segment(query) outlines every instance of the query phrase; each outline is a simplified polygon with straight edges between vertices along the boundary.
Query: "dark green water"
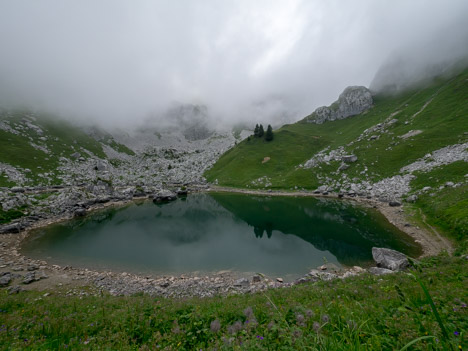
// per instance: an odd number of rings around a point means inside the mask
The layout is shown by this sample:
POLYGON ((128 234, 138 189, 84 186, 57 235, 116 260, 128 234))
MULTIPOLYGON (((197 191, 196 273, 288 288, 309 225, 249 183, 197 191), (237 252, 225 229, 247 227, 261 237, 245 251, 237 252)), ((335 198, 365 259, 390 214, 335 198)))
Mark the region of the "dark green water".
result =
POLYGON ((326 261, 341 265, 369 265, 372 260, 371 250, 373 246, 393 248, 410 255, 420 254, 420 249, 411 238, 396 230, 381 215, 343 201, 298 197, 271 197, 234 194, 195 194, 171 203, 158 205, 148 202, 98 212, 81 219, 77 219, 38 230, 32 234, 22 247, 23 253, 31 257, 45 259, 52 263, 102 269, 111 269, 145 273, 170 274, 232 270, 240 272, 260 272, 274 276, 298 277, 326 261))

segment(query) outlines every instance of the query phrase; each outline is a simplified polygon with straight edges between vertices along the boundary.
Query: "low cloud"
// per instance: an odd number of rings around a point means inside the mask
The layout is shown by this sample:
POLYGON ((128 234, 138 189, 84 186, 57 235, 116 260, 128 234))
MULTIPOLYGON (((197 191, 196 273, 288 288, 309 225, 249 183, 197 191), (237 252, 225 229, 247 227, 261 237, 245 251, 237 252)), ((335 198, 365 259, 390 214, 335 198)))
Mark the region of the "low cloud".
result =
POLYGON ((133 2, 121 0, 81 1, 53 0, 30 1, 22 0, 0 0, 0 105, 8 107, 18 105, 47 110, 71 118, 124 127, 143 123, 150 115, 168 119, 166 111, 176 104, 207 105, 210 116, 220 123, 259 122, 275 124, 298 120, 319 106, 332 102, 347 85, 369 86, 379 68, 393 57, 412 62, 414 67, 454 60, 467 54, 468 27, 466 21, 468 2, 464 0, 379 2, 364 0, 352 2, 334 1, 195 1, 143 1, 133 2))

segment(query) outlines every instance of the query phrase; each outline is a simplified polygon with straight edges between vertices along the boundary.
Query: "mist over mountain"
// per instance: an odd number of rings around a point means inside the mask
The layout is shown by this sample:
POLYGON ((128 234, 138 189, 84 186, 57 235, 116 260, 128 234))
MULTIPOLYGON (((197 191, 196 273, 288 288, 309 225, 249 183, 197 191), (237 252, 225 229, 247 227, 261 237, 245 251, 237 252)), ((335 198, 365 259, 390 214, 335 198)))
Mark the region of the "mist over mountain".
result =
POLYGON ((425 75, 427 67, 456 60, 466 54, 468 2, 461 0, 439 1, 394 1, 386 3, 362 0, 353 3, 308 1, 242 1, 230 2, 204 1, 179 3, 159 1, 141 1, 134 3, 119 0, 74 2, 53 0, 36 1, 0 1, 0 106, 8 108, 21 106, 46 111, 76 120, 120 128, 139 127, 151 119, 162 125, 171 125, 175 119, 188 117, 186 113, 173 113, 174 106, 206 106, 207 123, 213 126, 260 123, 278 125, 296 121, 311 113, 316 107, 331 104, 347 85, 368 85, 374 79, 373 87, 377 90, 384 86, 405 86, 404 81, 425 75), (378 70, 381 66, 401 69, 397 75, 393 69, 378 70))

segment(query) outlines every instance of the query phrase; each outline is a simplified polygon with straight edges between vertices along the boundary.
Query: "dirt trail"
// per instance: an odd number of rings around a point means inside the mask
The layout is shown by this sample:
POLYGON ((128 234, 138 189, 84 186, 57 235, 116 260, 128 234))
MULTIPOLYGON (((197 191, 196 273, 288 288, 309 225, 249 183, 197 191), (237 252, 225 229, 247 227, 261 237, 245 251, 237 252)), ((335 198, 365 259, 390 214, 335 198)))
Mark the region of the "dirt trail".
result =
POLYGON ((423 223, 434 233, 441 243, 442 244, 445 246, 445 250, 449 253, 450 256, 452 254, 453 248, 449 240, 445 238, 432 226, 426 221, 426 217, 425 215, 419 207, 419 212, 421 216, 423 223))

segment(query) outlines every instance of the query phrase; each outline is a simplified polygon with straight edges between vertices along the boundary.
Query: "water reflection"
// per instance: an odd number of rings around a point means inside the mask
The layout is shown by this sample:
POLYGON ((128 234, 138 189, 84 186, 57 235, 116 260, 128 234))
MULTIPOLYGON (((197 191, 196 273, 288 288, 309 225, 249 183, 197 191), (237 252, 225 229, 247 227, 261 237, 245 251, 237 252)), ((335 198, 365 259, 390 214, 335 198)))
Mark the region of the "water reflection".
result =
POLYGON ((62 264, 71 264, 81 266, 164 273, 177 273, 199 271, 212 271, 229 269, 246 272, 261 272, 273 275, 301 275, 325 261, 348 265, 364 264, 370 260, 372 246, 387 246, 414 255, 418 249, 407 237, 395 234, 389 224, 361 209, 339 201, 326 201, 309 198, 264 197, 235 194, 195 194, 169 204, 155 205, 151 202, 98 212, 83 219, 77 219, 39 230, 24 244, 23 250, 27 255, 62 264))
POLYGON ((371 250, 373 246, 393 248, 410 255, 419 255, 420 247, 409 237, 395 228, 378 213, 351 204, 340 200, 299 197, 281 197, 247 196, 235 194, 212 194, 213 198, 237 217, 253 227, 255 237, 262 238, 265 232, 267 238, 271 238, 274 231, 299 237, 321 251, 329 251, 336 257, 339 263, 346 265, 351 265, 372 259, 371 250))

